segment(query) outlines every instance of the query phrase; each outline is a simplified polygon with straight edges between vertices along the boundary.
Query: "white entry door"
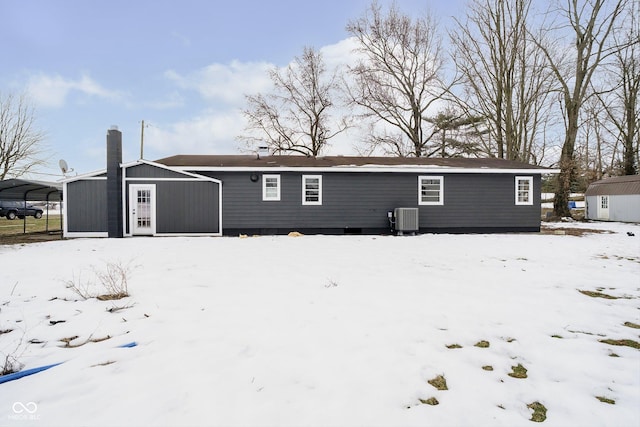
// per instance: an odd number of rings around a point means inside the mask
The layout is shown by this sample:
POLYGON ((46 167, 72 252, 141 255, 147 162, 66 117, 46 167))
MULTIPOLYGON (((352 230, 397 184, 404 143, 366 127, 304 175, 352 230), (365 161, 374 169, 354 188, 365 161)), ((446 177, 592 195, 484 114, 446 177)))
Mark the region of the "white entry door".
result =
POLYGON ((598 206, 597 215, 598 219, 607 220, 609 219, 609 196, 607 195, 601 195, 599 196, 598 197, 598 206))
POLYGON ((133 235, 151 235, 155 234, 156 228, 155 189, 155 184, 132 184, 129 188, 129 210, 131 233, 133 235))

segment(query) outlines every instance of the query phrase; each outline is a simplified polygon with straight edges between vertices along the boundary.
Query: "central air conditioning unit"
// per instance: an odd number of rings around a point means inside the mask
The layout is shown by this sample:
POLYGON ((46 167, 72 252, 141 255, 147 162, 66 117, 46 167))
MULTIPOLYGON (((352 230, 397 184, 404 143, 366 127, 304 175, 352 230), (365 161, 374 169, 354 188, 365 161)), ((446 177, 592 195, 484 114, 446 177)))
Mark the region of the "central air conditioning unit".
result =
POLYGON ((419 208, 395 208, 394 213, 395 225, 395 229, 398 233, 400 235, 406 232, 416 233, 419 229, 419 208))

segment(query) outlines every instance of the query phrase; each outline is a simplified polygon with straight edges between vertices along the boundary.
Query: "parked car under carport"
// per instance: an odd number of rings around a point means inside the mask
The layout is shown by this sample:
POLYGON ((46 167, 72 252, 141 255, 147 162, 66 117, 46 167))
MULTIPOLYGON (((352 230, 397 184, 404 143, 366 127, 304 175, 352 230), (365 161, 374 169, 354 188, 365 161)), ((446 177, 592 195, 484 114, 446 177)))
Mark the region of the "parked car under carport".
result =
POLYGON ((32 205, 19 201, 0 201, 0 217, 5 217, 10 220, 13 220, 17 218, 23 219, 27 216, 32 216, 37 219, 42 218, 43 214, 43 210, 32 205))
MULTIPOLYGON (((59 203, 62 201, 62 185, 54 182, 50 182, 13 178, 12 179, 0 180, 0 200, 7 201, 17 202, 23 205, 31 203, 36 204, 37 208, 43 211, 44 227, 38 227, 46 233, 50 233, 50 210, 46 207, 48 203, 56 202, 59 203), (35 202, 44 202, 45 206, 38 206, 35 202)), ((27 216, 22 217, 22 230, 23 234, 27 234, 27 216)), ((59 217, 59 230, 62 230, 62 215, 56 215, 57 220, 59 217)), ((5 237, 0 237, 0 241, 5 239, 5 237)), ((36 223, 41 224, 38 220, 36 223)))

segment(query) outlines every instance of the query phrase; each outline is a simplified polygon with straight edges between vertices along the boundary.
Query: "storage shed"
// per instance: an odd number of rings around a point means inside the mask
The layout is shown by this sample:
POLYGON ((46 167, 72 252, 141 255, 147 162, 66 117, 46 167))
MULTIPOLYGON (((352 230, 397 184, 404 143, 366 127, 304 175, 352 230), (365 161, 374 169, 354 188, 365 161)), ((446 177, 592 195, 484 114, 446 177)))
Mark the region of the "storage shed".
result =
POLYGON ((65 236, 99 236, 120 237, 138 235, 204 235, 283 234, 291 232, 334 234, 372 234, 396 232, 533 232, 540 230, 541 174, 558 172, 547 168, 499 159, 363 157, 331 156, 322 157, 237 155, 178 155, 154 161, 142 160, 121 164, 121 133, 110 129, 107 139, 107 170, 76 177, 65 182, 66 215, 65 236))
POLYGON ((589 185, 585 194, 586 218, 594 220, 630 222, 640 222, 640 175, 631 175, 627 176, 613 177, 594 182, 589 185))

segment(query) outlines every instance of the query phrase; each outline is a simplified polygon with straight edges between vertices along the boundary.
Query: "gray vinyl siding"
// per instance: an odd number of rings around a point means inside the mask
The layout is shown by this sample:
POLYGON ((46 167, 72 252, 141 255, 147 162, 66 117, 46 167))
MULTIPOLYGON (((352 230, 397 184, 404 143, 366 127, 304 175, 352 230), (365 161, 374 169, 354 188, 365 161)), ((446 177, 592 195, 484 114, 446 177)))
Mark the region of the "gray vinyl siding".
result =
POLYGON ((167 179, 165 178, 177 179, 181 179, 190 178, 187 175, 177 172, 158 167, 152 165, 144 164, 138 165, 126 168, 126 178, 145 178, 147 179, 158 178, 167 179))
POLYGON ((420 206, 420 228, 476 228, 480 229, 487 228, 491 229, 510 228, 535 228, 540 226, 540 175, 533 176, 533 205, 515 205, 515 177, 526 175, 504 174, 452 174, 444 176, 444 206, 420 206))
MULTIPOLYGON (((262 173, 256 182, 250 181, 251 172, 199 172, 223 180, 223 230, 320 230, 366 229, 389 230, 387 213, 397 207, 420 207, 420 229, 425 230, 486 228, 505 229, 540 228, 540 175, 534 175, 534 200, 531 206, 515 206, 515 174, 432 174, 438 176, 444 176, 444 206, 418 206, 418 176, 428 175, 413 173, 362 173, 340 172, 321 173, 281 172, 281 201, 262 201, 262 173), (322 206, 302 205, 302 175, 322 175, 322 206)), ((277 170, 264 173, 278 174, 277 170)))
MULTIPOLYGON (((125 212, 129 213, 129 185, 134 184, 154 184, 156 188, 156 233, 219 233, 219 195, 220 187, 218 183, 207 181, 172 181, 137 180, 127 181, 126 190, 126 201, 125 212)), ((127 223, 127 232, 130 232, 130 225, 127 223)))
POLYGON ((64 203, 66 204, 66 219, 69 232, 108 232, 107 211, 107 180, 81 180, 68 183, 67 185, 64 203))
POLYGON ((417 180, 415 185, 410 185, 410 177, 363 173, 351 174, 322 174, 322 205, 302 205, 302 173, 281 173, 281 201, 262 201, 262 175, 257 182, 250 181, 250 173, 226 173, 215 175, 223 181, 223 228, 238 229, 250 228, 298 230, 296 229, 345 228, 389 228, 386 212, 409 198, 413 194, 411 206, 417 205, 417 180))

